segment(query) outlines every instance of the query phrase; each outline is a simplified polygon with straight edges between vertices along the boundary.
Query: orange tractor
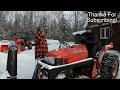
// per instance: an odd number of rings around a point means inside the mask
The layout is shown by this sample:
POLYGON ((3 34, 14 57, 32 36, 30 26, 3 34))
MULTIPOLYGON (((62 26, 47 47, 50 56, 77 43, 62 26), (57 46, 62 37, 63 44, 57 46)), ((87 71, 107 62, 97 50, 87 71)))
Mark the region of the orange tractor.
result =
POLYGON ((65 43, 60 45, 59 49, 53 50, 48 52, 44 58, 38 58, 36 61, 36 67, 33 75, 33 79, 115 79, 118 73, 119 65, 119 61, 118 56, 114 55, 115 54, 106 53, 107 50, 113 48, 113 44, 112 43, 108 43, 110 44, 103 46, 105 47, 100 47, 99 51, 98 52, 95 57, 96 58, 92 58, 88 57, 89 52, 88 51, 85 44, 80 43, 82 44, 77 44, 70 46, 69 44, 65 43), (62 47, 65 46, 67 47, 62 47))

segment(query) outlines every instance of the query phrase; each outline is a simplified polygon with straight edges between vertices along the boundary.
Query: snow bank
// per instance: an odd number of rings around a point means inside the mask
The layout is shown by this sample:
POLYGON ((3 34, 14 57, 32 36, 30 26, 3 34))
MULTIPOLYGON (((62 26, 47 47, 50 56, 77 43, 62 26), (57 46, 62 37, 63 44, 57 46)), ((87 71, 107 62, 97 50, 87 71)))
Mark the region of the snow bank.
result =
MULTIPOLYGON (((20 79, 32 79, 33 74, 35 67, 35 52, 34 51, 35 47, 33 46, 32 50, 28 50, 24 51, 19 54, 16 55, 18 55, 17 60, 17 70, 18 74, 17 78, 20 79)), ((7 55, 9 54, 0 52, 0 79, 7 79, 8 74, 9 75, 7 71, 6 72, 7 59, 7 55)), ((48 48, 50 52, 50 50, 58 49, 59 47, 59 43, 58 42, 60 41, 56 40, 48 40, 49 42, 48 48)))
POLYGON ((17 67, 18 75, 18 79, 31 79, 35 68, 35 60, 34 49, 35 49, 33 46, 32 50, 27 50, 19 54, 18 55, 18 63, 17 67))
MULTIPOLYGON (((35 60, 34 56, 35 58, 34 53, 34 46, 32 50, 27 50, 19 54, 16 55, 18 55, 17 60, 17 65, 18 79, 31 79, 32 77, 35 66, 35 60)), ((0 79, 6 79, 9 74, 8 75, 6 69, 7 61, 7 53, 4 53, 0 52, 0 79)))
POLYGON ((1 41, 0 42, 0 46, 3 45, 9 45, 9 41, 7 40, 3 40, 1 41))
POLYGON ((1 40, 0 43, 9 43, 9 40, 1 40))
POLYGON ((86 30, 84 30, 80 31, 74 32, 71 34, 75 36, 77 34, 82 34, 86 32, 86 30))
POLYGON ((47 39, 47 43, 50 44, 59 44, 59 41, 57 40, 51 40, 47 39))
POLYGON ((8 79, 6 78, 11 76, 9 74, 6 70, 3 74, 3 71, 2 74, 0 74, 1 75, 0 78, 1 79, 8 79))
POLYGON ((67 43, 71 46, 75 44, 75 42, 69 42, 67 43))
POLYGON ((6 75, 6 71, 7 61, 7 54, 5 53, 0 52, 0 79, 6 79, 8 75, 7 73, 6 75))
MULTIPOLYGON (((51 51, 52 50, 59 49, 59 44, 57 43, 55 44, 54 42, 53 44, 49 44, 48 46, 48 50, 51 51)), ((75 44, 74 42, 69 42, 67 43, 71 46, 75 44)))
MULTIPOLYGON (((59 44, 59 41, 58 40, 48 39, 47 38, 47 42, 48 46, 50 44, 59 44)), ((33 45, 34 43, 34 41, 30 41, 32 42, 33 45)))
POLYGON ((48 45, 48 51, 54 50, 59 48, 59 44, 52 44, 48 45))

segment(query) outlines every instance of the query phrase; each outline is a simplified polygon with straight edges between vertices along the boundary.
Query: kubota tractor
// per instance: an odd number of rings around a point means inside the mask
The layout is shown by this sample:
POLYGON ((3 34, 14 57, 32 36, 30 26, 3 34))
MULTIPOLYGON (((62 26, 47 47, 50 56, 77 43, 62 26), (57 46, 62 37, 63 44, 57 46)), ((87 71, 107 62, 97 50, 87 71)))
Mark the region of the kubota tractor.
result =
POLYGON ((96 55, 95 58, 88 58, 88 55, 89 53, 85 45, 81 43, 82 44, 76 44, 71 46, 66 43, 62 44, 61 44, 60 48, 55 50, 49 51, 44 58, 38 58, 36 61, 36 67, 33 75, 33 79, 115 79, 118 73, 119 63, 118 56, 108 53, 106 53, 107 50, 114 47, 112 43, 108 43, 110 44, 103 46, 105 47, 100 47, 100 49, 96 55), (67 47, 64 47, 65 46, 67 47), (61 48, 62 47, 64 48, 61 48))

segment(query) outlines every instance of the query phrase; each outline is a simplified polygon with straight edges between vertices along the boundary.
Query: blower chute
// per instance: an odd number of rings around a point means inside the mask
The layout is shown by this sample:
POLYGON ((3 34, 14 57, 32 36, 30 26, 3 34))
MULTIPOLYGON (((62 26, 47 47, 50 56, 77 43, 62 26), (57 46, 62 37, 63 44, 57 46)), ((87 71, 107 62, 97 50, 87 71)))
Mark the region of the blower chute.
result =
POLYGON ((6 70, 7 70, 10 76, 11 77, 6 77, 12 79, 17 79, 17 48, 14 46, 10 46, 8 50, 8 55, 7 62, 7 66, 6 70))

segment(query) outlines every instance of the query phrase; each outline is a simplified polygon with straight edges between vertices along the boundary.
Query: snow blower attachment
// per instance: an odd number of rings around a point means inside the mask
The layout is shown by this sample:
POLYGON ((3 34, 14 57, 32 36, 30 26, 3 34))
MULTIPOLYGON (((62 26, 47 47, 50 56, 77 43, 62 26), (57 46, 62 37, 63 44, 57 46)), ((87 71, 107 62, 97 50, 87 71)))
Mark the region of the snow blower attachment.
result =
POLYGON ((82 75, 90 76, 86 78, 88 78, 91 77, 92 71, 93 62, 92 58, 87 58, 89 59, 82 60, 75 62, 67 64, 54 66, 49 64, 45 62, 44 63, 44 59, 40 59, 38 62, 37 67, 38 72, 37 70, 38 74, 39 73, 37 77, 35 78, 38 79, 72 79, 79 78, 81 74, 82 75))
POLYGON ((13 41, 15 41, 17 45, 18 53, 22 53, 21 52, 26 50, 25 47, 27 47, 30 51, 32 49, 32 45, 31 38, 32 40, 30 32, 17 32, 17 34, 15 35, 17 35, 15 40, 13 41))
POLYGON ((7 66, 6 70, 7 70, 10 76, 11 77, 6 77, 12 79, 17 79, 17 48, 15 46, 11 46, 10 48, 9 46, 8 55, 7 62, 7 66))
POLYGON ((23 51, 25 51, 24 39, 18 39, 15 41, 17 45, 17 52, 19 53, 23 51))
POLYGON ((92 67, 94 63, 92 58, 88 58, 88 51, 85 45, 81 44, 77 44, 66 48, 64 47, 63 49, 63 46, 70 46, 68 45, 64 45, 62 46, 60 45, 59 49, 50 51, 46 54, 45 58, 42 59, 38 58, 38 62, 36 66, 37 66, 36 68, 36 72, 39 73, 36 77, 36 79, 42 79, 46 78, 51 79, 68 79, 79 78, 76 76, 85 75, 91 77, 92 77, 91 75, 93 67, 92 67), (64 77, 61 76, 63 75, 64 77), (90 73, 87 73, 88 72, 90 73))

